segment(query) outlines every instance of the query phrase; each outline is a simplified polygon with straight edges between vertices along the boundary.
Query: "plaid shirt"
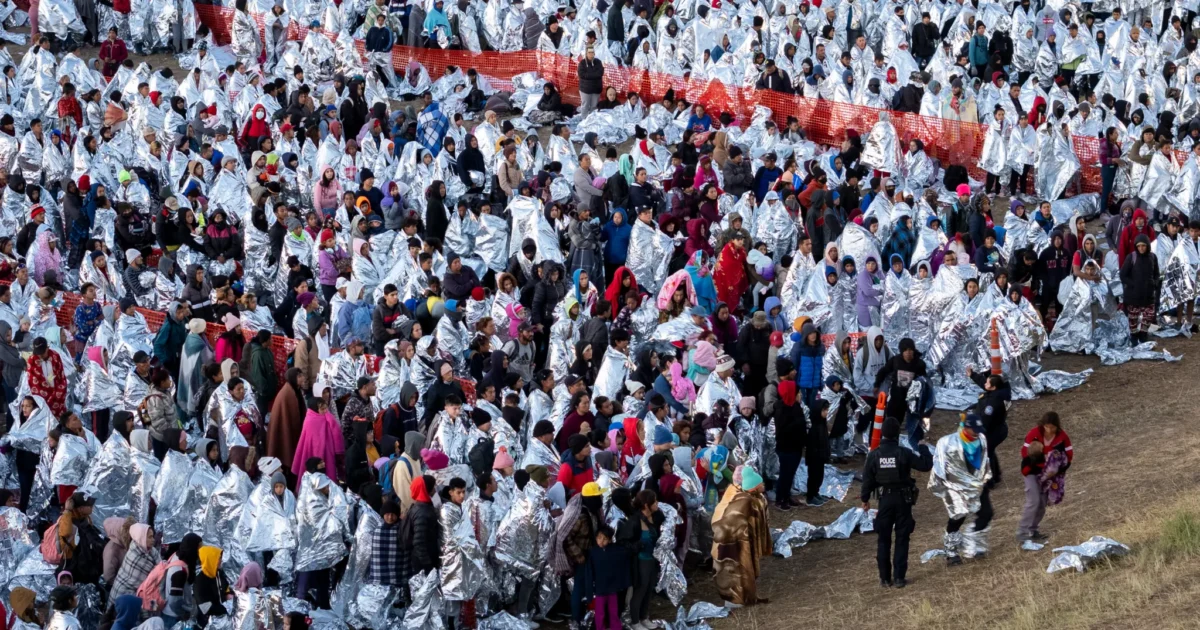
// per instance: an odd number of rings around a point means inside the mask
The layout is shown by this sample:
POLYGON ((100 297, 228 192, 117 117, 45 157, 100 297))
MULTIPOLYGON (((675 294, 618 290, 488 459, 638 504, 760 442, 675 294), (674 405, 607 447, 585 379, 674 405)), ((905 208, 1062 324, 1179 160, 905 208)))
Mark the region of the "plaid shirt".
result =
POLYGON ((449 126, 449 120, 440 110, 438 103, 433 102, 417 116, 418 130, 418 140, 435 158, 440 152, 443 141, 449 126))
POLYGON ((137 590, 145 579, 160 561, 160 556, 156 547, 148 551, 132 543, 114 580, 110 596, 112 599, 121 595, 131 595, 136 594, 137 590))
POLYGON ((371 584, 390 585, 406 585, 408 581, 408 566, 406 554, 403 553, 400 542, 400 522, 392 525, 384 524, 372 533, 372 547, 366 582, 371 584))

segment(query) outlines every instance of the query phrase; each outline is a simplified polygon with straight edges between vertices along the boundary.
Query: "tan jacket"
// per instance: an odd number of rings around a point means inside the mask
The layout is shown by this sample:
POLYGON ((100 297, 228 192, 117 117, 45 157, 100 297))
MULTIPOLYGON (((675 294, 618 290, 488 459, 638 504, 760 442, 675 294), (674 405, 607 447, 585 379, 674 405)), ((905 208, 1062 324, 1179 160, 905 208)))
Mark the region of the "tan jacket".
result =
POLYGON ((497 176, 501 187, 507 195, 511 197, 519 187, 523 179, 523 175, 519 165, 510 165, 507 161, 503 161, 497 173, 497 176))
POLYGON ((303 339, 298 341, 293 354, 294 362, 294 366, 303 374, 308 378, 307 382, 311 384, 316 382, 321 365, 315 341, 310 351, 308 341, 303 339))

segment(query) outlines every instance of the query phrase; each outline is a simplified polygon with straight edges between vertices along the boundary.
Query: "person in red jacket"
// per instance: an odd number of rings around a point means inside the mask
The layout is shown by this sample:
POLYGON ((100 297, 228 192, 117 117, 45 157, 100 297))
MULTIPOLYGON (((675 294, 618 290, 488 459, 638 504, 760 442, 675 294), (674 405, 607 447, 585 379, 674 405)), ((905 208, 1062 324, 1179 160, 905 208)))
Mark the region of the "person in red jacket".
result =
POLYGON ((569 497, 582 491, 585 484, 594 481, 594 474, 591 463, 591 448, 587 435, 577 433, 570 436, 567 441, 568 449, 562 452, 560 468, 558 472, 557 481, 561 482, 566 490, 569 497))
POLYGON ((1155 230, 1149 224, 1148 216, 1143 209, 1139 208, 1134 211, 1132 223, 1124 228, 1121 234, 1118 250, 1118 259, 1123 262, 1129 254, 1134 250, 1135 240, 1139 235, 1146 235, 1153 244, 1156 237, 1155 230))
MULTIPOLYGON (((1042 452, 1047 454, 1053 450, 1061 450, 1067 459, 1067 465, 1070 465, 1073 459, 1073 447, 1067 434, 1062 430, 1060 418, 1056 412, 1051 411, 1044 415, 1038 425, 1031 429, 1025 437, 1021 450, 1021 458, 1028 457, 1030 443, 1038 440, 1043 446, 1042 452)), ((1059 470, 1065 472, 1065 467, 1059 470)))
MULTIPOLYGON (((111 80, 120 66, 128 57, 127 45, 118 36, 118 31, 117 27, 111 27, 108 32, 107 39, 101 44, 98 57, 102 64, 102 73, 106 80, 111 80)), ((121 1, 114 2, 114 9, 121 1)), ((124 5, 128 7, 129 3, 125 0, 124 5)), ((124 13, 128 13, 127 9, 124 13)))

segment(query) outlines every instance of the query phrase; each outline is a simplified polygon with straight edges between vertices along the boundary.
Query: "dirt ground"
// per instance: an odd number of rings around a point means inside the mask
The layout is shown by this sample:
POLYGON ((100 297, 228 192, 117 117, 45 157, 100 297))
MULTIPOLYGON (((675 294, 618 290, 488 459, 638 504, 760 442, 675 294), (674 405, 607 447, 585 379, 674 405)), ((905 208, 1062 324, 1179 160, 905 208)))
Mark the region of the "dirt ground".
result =
MULTIPOLYGON (((795 551, 791 559, 766 558, 759 582, 760 595, 771 603, 738 611, 726 619, 711 621, 714 628, 790 629, 801 623, 806 628, 1074 628, 1193 627, 1200 604, 1200 566, 1176 559, 1200 552, 1200 543, 1181 551, 1164 544, 1162 531, 1179 525, 1200 541, 1200 504, 1194 492, 1200 473, 1195 454, 1200 447, 1200 434, 1191 428, 1194 384, 1190 367, 1200 349, 1200 341, 1179 338, 1162 341, 1161 346, 1186 357, 1182 363, 1138 362, 1103 368, 1096 357, 1044 355, 1043 369, 1096 370, 1084 386, 1060 394, 1014 403, 1009 412, 1010 436, 999 448, 1005 481, 991 493, 996 514, 991 528, 989 556, 949 570, 940 558, 922 566, 919 555, 940 546, 946 514, 940 501, 924 490, 914 511, 917 526, 912 538, 907 590, 881 590, 875 567, 875 536, 855 534, 846 541, 817 541, 795 551), (1062 504, 1048 508, 1043 530, 1051 535, 1050 544, 1037 553, 1019 550, 1015 535, 1023 500, 1019 450, 1024 433, 1047 411, 1058 411, 1075 447, 1075 461, 1067 477, 1067 494, 1062 504), (1134 547, 1133 557, 1083 574, 1045 574, 1054 547, 1077 544, 1094 535, 1107 535, 1134 547)), ((857 504, 860 485, 856 481, 844 503, 833 501, 819 508, 800 508, 787 513, 771 509, 771 527, 782 529, 796 519, 823 526, 857 504)), ((709 573, 697 569, 688 572, 689 596, 684 605, 697 601, 720 602, 709 573)), ((939 412, 933 416, 932 440, 952 431, 958 414, 939 412)), ((173 55, 133 56, 135 61, 174 68, 181 77, 173 55)), ((659 597, 653 617, 674 619, 668 603, 659 597)), ((993 207, 1000 224, 1007 200, 999 198, 993 207)), ((95 55, 95 47, 78 52, 84 60, 95 55)), ((922 490, 928 475, 917 474, 922 490)), ((860 458, 842 469, 862 466, 860 458)))

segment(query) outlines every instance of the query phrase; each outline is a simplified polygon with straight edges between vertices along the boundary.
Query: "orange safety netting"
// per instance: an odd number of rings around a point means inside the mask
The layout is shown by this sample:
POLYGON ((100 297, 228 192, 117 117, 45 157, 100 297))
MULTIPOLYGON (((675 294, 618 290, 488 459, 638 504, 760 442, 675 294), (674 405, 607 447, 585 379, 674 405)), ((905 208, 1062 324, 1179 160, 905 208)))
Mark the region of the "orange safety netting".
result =
MULTIPOLYGON (((605 67, 604 83, 623 93, 636 92, 651 102, 659 101, 669 88, 690 102, 703 105, 711 112, 730 112, 747 122, 757 105, 770 107, 777 125, 785 125, 788 117, 795 117, 814 143, 838 147, 852 128, 865 136, 878 119, 880 109, 801 97, 772 91, 727 86, 717 81, 701 80, 631 68, 605 67)), ((421 63, 435 81, 449 65, 464 69, 474 68, 501 87, 515 75, 535 71, 556 85, 566 102, 579 103, 577 64, 575 59, 551 53, 534 51, 473 53, 466 51, 394 46, 392 53, 392 63, 397 72, 403 72, 411 59, 421 63)), ((915 114, 890 111, 891 120, 904 147, 910 139, 920 139, 925 145, 927 153, 943 163, 967 166, 972 177, 982 180, 986 174, 976 166, 982 149, 986 125, 954 121, 915 114)), ((1078 190, 1068 188, 1068 192, 1100 192, 1099 140, 1093 137, 1074 136, 1074 147, 1082 167, 1078 190)), ((216 41, 228 44, 234 8, 196 4, 195 8, 200 21, 209 27, 216 41)), ((289 39, 303 39, 309 29, 293 21, 289 28, 289 39)), ((364 53, 362 40, 355 40, 360 56, 364 53)), ((1032 190, 1034 174, 1028 182, 1032 190)))

